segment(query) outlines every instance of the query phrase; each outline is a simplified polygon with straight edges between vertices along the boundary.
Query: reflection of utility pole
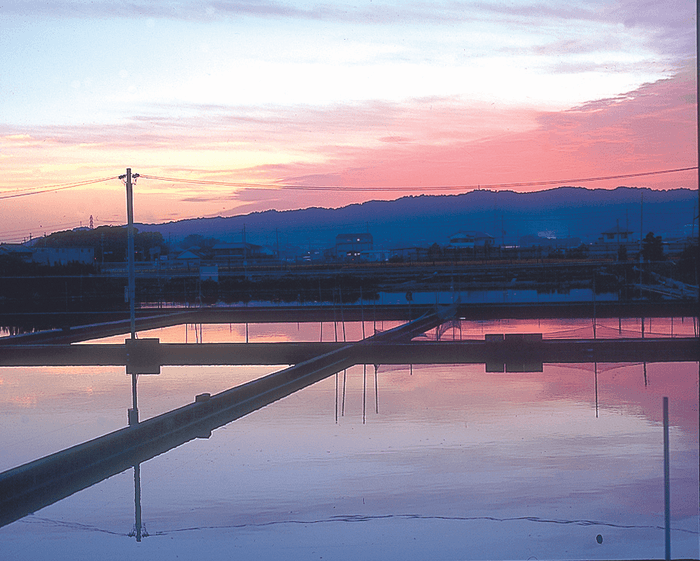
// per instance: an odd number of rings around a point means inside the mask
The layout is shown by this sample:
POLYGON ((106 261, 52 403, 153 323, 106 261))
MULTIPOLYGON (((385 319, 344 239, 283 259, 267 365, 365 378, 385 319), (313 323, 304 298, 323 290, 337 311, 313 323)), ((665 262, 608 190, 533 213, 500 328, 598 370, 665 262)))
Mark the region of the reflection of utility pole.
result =
POLYGON ((668 397, 663 397, 663 428, 664 458, 664 492, 665 514, 665 560, 671 560, 671 544, 670 521, 671 517, 670 510, 670 460, 669 437, 669 402, 668 397))
POLYGON ((134 464, 134 494, 135 516, 135 522, 133 530, 129 534, 130 537, 135 537, 137 542, 141 542, 142 537, 148 537, 149 535, 145 527, 142 523, 141 496, 140 464, 134 464))

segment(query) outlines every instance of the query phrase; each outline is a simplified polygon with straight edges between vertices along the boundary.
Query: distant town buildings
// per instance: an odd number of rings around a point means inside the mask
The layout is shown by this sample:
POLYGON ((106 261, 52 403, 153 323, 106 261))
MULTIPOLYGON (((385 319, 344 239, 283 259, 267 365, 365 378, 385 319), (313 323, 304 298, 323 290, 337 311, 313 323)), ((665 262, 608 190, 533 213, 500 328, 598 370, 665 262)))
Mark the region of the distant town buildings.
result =
POLYGON ((13 256, 25 262, 31 262, 47 266, 64 265, 71 263, 90 264, 94 263, 94 248, 78 247, 50 248, 51 247, 30 247, 20 244, 2 244, 0 247, 0 255, 13 256))
POLYGON ((32 261, 39 264, 51 266, 60 265, 67 265, 70 263, 93 264, 95 257, 93 248, 77 247, 65 247, 61 248, 41 247, 32 248, 32 261))
POLYGON ((345 261, 358 260, 362 252, 373 250, 373 238, 371 234, 367 233, 351 233, 349 234, 339 234, 336 236, 335 251, 335 255, 338 260, 345 261))

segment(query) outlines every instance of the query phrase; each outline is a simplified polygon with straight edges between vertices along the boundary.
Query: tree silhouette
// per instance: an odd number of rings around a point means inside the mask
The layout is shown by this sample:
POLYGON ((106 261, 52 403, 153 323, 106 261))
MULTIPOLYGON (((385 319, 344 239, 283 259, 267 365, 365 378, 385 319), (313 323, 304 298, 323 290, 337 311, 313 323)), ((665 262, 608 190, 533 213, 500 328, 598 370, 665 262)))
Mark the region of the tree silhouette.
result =
POLYGON ((654 232, 649 232, 645 237, 643 241, 642 255, 645 261, 663 261, 665 258, 661 236, 654 236, 654 232))

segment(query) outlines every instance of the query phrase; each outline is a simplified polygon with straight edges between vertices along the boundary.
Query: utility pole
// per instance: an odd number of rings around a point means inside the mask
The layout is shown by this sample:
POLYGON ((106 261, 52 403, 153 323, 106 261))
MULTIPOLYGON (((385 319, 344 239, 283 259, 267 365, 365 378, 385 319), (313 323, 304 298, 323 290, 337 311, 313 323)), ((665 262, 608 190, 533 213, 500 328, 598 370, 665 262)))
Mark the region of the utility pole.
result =
MULTIPOLYGON (((138 178, 138 174, 132 174, 131 168, 127 168, 125 175, 120 176, 120 179, 125 179, 126 188, 127 210, 127 222, 128 244, 127 250, 128 266, 128 294, 130 310, 130 330, 131 340, 133 344, 131 348, 134 349, 136 336, 135 323, 135 279, 134 246, 133 209, 133 189, 132 180, 138 178)), ((137 375, 135 370, 131 372, 132 380, 132 409, 129 410, 129 425, 134 425, 138 424, 137 390, 137 375)))
POLYGON ((128 291, 130 307, 130 323, 131 339, 135 339, 135 278, 134 245, 133 205, 133 190, 132 179, 138 178, 138 174, 132 175, 131 168, 126 168, 126 189, 127 207, 128 257, 128 291))

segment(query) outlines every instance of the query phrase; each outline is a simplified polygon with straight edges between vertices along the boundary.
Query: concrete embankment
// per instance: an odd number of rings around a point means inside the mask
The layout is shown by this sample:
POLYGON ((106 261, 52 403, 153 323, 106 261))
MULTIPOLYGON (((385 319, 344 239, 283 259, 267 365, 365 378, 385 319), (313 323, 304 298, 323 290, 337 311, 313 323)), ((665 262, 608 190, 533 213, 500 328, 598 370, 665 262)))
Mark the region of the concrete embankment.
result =
MULTIPOLYGON (((525 345, 509 336, 499 341, 490 340, 446 341, 414 341, 410 343, 398 343, 385 342, 380 345, 359 347, 354 350, 354 363, 380 364, 489 363, 496 361, 512 363, 522 356, 540 363, 631 362, 679 362, 700 360, 700 346, 697 338, 575 339, 529 340, 525 345)), ((150 346, 148 360, 156 373, 161 366, 210 365, 283 365, 296 364, 342 348, 346 343, 323 342, 229 343, 177 344, 155 342, 150 346)), ((125 344, 84 344, 80 345, 27 345, 5 346, 0 353, 0 366, 127 366, 129 357, 125 344)))
POLYGON ((212 430, 276 401, 352 365, 357 355, 355 349, 369 347, 379 342, 409 340, 414 336, 440 324, 448 314, 455 313, 452 307, 449 312, 435 313, 357 343, 349 344, 291 367, 212 396, 205 394, 196 397, 195 402, 175 410, 7 471, 0 474, 0 525, 5 525, 119 472, 197 437, 208 438, 212 430))

